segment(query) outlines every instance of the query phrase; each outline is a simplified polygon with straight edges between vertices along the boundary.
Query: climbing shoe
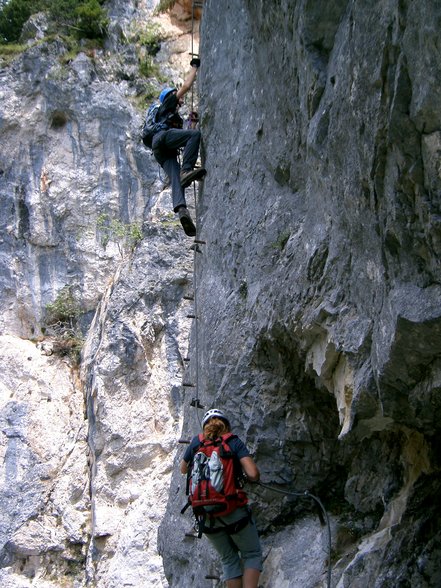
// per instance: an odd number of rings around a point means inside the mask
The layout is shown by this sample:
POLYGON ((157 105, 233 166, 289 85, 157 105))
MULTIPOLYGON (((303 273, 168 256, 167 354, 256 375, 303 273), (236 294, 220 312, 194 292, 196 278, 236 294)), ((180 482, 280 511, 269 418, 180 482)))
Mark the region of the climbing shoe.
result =
POLYGON ((187 236, 196 236, 196 228, 186 207, 181 207, 178 212, 178 215, 182 226, 187 236))
POLYGON ((206 170, 203 168, 196 168, 192 170, 182 170, 180 174, 180 181, 182 188, 188 187, 193 181, 201 179, 206 175, 206 170))

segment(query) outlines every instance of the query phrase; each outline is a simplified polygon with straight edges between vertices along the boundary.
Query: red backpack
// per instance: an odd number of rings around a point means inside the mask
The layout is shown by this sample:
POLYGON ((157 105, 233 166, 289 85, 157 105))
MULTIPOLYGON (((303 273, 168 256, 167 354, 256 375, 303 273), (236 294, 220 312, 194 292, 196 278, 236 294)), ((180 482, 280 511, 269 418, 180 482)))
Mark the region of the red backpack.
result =
POLYGON ((204 438, 203 434, 199 435, 200 445, 194 450, 192 459, 189 465, 187 479, 187 485, 188 503, 184 509, 191 505, 196 516, 221 517, 229 514, 238 508, 247 504, 247 495, 241 488, 242 469, 239 461, 227 442, 236 436, 231 433, 227 433, 214 441, 204 438))

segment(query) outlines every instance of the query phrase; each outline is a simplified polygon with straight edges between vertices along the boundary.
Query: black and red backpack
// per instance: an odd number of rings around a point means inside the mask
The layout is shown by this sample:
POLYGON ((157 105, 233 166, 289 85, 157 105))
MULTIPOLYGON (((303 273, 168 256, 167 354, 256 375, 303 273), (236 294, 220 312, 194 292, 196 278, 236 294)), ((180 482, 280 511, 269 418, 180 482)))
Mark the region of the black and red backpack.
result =
POLYGON ((227 433, 215 440, 206 439, 203 434, 199 434, 199 445, 193 451, 193 455, 188 467, 187 482, 187 488, 188 502, 181 512, 185 511, 187 507, 191 505, 196 518, 208 518, 226 516, 238 508, 247 504, 247 495, 242 489, 242 470, 239 459, 229 446, 229 441, 237 437, 231 433, 227 433))

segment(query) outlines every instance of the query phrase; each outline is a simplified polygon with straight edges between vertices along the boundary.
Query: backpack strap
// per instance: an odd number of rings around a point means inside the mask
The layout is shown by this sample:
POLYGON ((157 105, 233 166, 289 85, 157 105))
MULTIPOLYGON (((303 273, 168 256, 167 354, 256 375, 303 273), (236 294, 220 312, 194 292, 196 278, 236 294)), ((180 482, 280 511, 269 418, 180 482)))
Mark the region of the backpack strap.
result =
POLYGON ((234 474, 235 481, 237 488, 241 489, 244 485, 243 478, 243 472, 241 464, 239 459, 232 449, 230 443, 233 440, 238 436, 230 432, 223 435, 221 440, 228 446, 233 458, 234 474))
POLYGON ((190 487, 190 482, 193 464, 194 458, 195 455, 203 443, 204 442, 204 438, 203 434, 199 434, 198 436, 199 442, 192 450, 192 454, 187 468, 186 487, 186 495, 189 495, 190 487))
POLYGON ((205 514, 201 514, 196 517, 195 526, 195 530, 197 531, 197 535, 199 539, 201 538, 203 533, 205 533, 207 528, 206 527, 205 522, 206 518, 206 514, 204 513, 205 514))

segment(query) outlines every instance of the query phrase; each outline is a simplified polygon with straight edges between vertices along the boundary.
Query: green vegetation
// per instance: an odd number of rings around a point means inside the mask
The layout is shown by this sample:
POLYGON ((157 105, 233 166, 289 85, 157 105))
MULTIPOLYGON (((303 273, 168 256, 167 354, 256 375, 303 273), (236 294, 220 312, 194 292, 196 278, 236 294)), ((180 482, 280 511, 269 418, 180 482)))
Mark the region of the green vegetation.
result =
POLYGON ((142 76, 148 78, 155 78, 161 81, 165 81, 162 77, 158 66, 153 59, 160 49, 161 42, 164 38, 164 33, 160 25, 153 23, 149 23, 141 28, 137 27, 130 36, 129 41, 136 45, 139 62, 139 71, 142 76))
POLYGON ((7 45, 0 43, 0 64, 5 65, 9 64, 14 58, 16 56, 22 53, 26 49, 26 45, 12 44, 7 45))
POLYGON ((41 2, 34 2, 31 0, 11 0, 0 12, 0 42, 14 42, 18 41, 23 25, 34 12, 37 12, 41 9, 36 6, 34 11, 34 4, 38 5, 41 2))
POLYGON ((97 228, 101 235, 101 242, 104 248, 111 241, 116 243, 121 256, 122 258, 126 249, 133 251, 136 246, 143 238, 142 229, 140 225, 136 223, 124 223, 117 219, 111 219, 108 214, 103 214, 98 217, 97 224, 97 228))
POLYGON ((58 294, 54 302, 47 304, 45 322, 49 325, 57 323, 62 323, 67 325, 73 329, 73 322, 80 316, 81 312, 78 304, 73 295, 70 286, 64 286, 58 294))
POLYGON ((65 65, 74 60, 77 55, 81 52, 85 53, 89 58, 94 59, 96 49, 100 48, 102 40, 100 39, 86 39, 78 40, 77 38, 70 36, 63 36, 62 38, 63 42, 67 49, 66 53, 59 57, 59 61, 61 65, 65 65))
POLYGON ((148 23, 144 28, 140 29, 137 35, 137 44, 142 47, 145 47, 149 55, 156 55, 160 48, 160 44, 164 37, 164 33, 160 25, 156 23, 148 23))
POLYGON ((41 330, 46 334, 53 337, 53 352, 58 355, 64 357, 69 357, 77 366, 80 361, 80 356, 83 343, 83 337, 79 327, 78 320, 82 313, 82 311, 69 286, 64 286, 60 291, 54 301, 46 305, 44 321, 46 326, 41 330))
POLYGON ((272 247, 281 250, 283 250, 286 245, 288 241, 290 236, 290 232, 289 230, 285 230, 280 234, 278 238, 272 245, 272 247))
POLYGON ((18 41, 24 24, 32 14, 43 11, 47 13, 51 29, 60 33, 65 32, 73 33, 79 38, 87 38, 98 39, 105 36, 108 23, 106 12, 101 6, 105 0, 10 0, 6 6, 0 11, 0 43, 14 43, 18 41))
POLYGON ((79 29, 83 34, 82 36, 92 39, 104 37, 108 24, 108 20, 103 9, 102 9, 98 0, 89 0, 78 5, 74 13, 74 14, 77 19, 76 23, 79 29))
POLYGON ((147 78, 160 78, 160 73, 158 65, 154 63, 153 59, 150 55, 146 55, 143 59, 140 59, 139 71, 141 75, 147 78))

